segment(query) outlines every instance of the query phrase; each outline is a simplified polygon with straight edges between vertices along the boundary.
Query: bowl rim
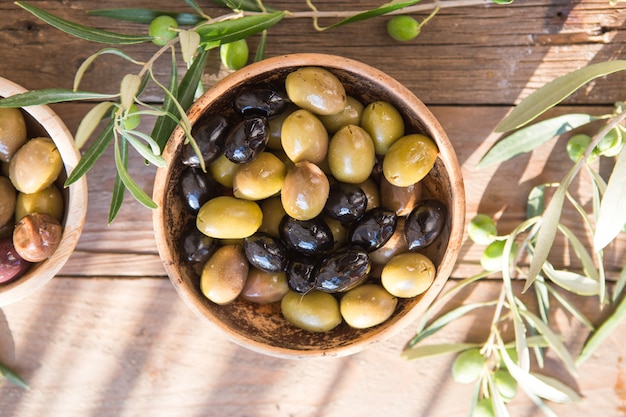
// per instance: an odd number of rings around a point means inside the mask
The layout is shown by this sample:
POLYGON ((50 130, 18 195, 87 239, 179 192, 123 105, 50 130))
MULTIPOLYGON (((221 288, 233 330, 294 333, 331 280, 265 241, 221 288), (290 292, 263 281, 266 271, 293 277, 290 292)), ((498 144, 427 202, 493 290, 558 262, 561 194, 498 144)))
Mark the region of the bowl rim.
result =
MULTIPOLYGON (((206 322, 236 344, 256 352, 276 357, 285 358, 337 357, 350 355, 361 351, 367 346, 387 339, 399 332, 422 315, 442 289, 452 271, 461 248, 464 230, 466 206, 464 184, 460 166, 452 144, 438 121, 421 100, 405 86, 387 74, 365 63, 341 56, 319 53, 298 53, 271 57, 249 65, 222 78, 193 103, 187 114, 192 125, 202 114, 206 106, 234 87, 243 83, 249 78, 259 76, 273 70, 293 67, 316 66, 358 74, 376 84, 383 84, 398 97, 405 97, 402 101, 410 103, 411 108, 422 120, 427 119, 429 128, 439 149, 440 157, 451 182, 452 203, 449 208, 451 220, 450 234, 447 246, 432 286, 422 295, 422 300, 402 317, 377 333, 370 339, 362 340, 343 346, 322 350, 300 350, 268 345, 242 336, 220 321, 212 320, 204 315, 202 305, 184 285, 176 270, 175 259, 165 239, 166 227, 163 206, 166 186, 170 172, 169 168, 159 168, 156 173, 153 194, 153 198, 159 207, 153 212, 153 219, 157 248, 169 278, 179 295, 192 310, 206 322)), ((170 138, 163 154, 168 166, 185 136, 181 128, 177 127, 170 138)))
MULTIPOLYGON (((84 176, 68 187, 68 200, 62 238, 57 248, 50 258, 33 266, 20 278, 0 285, 0 307, 14 303, 34 292, 51 280, 63 266, 75 249, 82 231, 85 221, 88 203, 88 192, 86 176, 84 176)), ((66 174, 69 175, 78 163, 81 155, 74 145, 73 136, 61 118, 47 105, 34 105, 20 108, 33 118, 47 133, 54 142, 62 158, 66 174)), ((27 89, 10 80, 0 77, 0 97, 7 97, 27 92, 27 89)))

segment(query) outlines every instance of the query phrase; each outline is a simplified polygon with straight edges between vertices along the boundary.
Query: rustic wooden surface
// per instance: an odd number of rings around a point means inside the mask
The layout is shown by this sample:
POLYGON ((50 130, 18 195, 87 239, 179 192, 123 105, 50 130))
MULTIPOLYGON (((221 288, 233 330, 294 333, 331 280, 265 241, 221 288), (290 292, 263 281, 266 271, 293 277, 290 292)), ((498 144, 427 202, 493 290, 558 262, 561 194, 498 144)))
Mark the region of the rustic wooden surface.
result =
MULTIPOLYGON (((299 361, 282 360, 257 354, 234 345, 194 316, 178 297, 168 281, 156 251, 150 211, 128 198, 118 219, 109 227, 106 220, 114 174, 112 156, 109 152, 89 175, 89 208, 85 229, 74 254, 56 278, 35 294, 3 309, 0 315, 0 360, 23 376, 31 387, 28 392, 7 384, 0 386, 0 416, 317 416, 466 416, 472 387, 453 383, 449 370, 451 355, 409 363, 399 353, 414 331, 411 326, 389 340, 348 358, 299 361)), ((357 59, 383 70, 406 85, 432 109, 453 142, 463 169, 468 200, 467 219, 479 212, 497 216, 504 232, 524 217, 526 195, 534 184, 561 179, 570 164, 563 156, 564 139, 499 166, 478 170, 475 163, 500 136, 490 133, 515 103, 549 80, 588 63, 622 58, 626 44, 624 26, 626 8, 608 1, 521 0, 509 6, 478 6, 441 10, 415 41, 399 44, 385 36, 384 18, 344 27, 322 34, 315 33, 308 20, 290 19, 269 31, 268 56, 298 52, 327 52, 357 59)), ((0 75, 28 88, 71 87, 75 70, 85 58, 102 47, 69 37, 47 26, 6 0, 0 4, 0 43, 3 47, 0 75)), ((626 347, 621 340, 624 323, 580 369, 578 379, 568 375, 551 359, 543 372, 563 378, 583 395, 582 403, 552 406, 561 416, 626 415, 626 347)), ((104 7, 141 7, 186 11, 185 3, 160 0, 112 1, 34 1, 30 3, 62 16, 105 29, 135 33, 143 27, 84 15, 86 10, 104 7)), ((617 74, 592 83, 565 103, 579 111, 608 112, 615 101, 623 100, 625 74, 617 74)), ((85 90, 116 91, 123 74, 134 69, 119 58, 99 59, 83 81, 85 90)), ((432 341, 480 341, 488 315, 473 315, 459 321, 432 341)), ((574 352, 580 348, 587 334, 577 321, 556 308, 553 317, 574 352)), ((477 272, 481 247, 465 242, 452 279, 462 278, 477 272)), ((61 104, 52 106, 73 132, 92 104, 61 104)), ((467 300, 493 299, 499 292, 498 280, 482 283, 455 300, 446 309, 467 300)), ((542 415, 522 393, 510 404, 513 417, 542 415)), ((612 277, 624 262, 624 238, 608 251, 607 262, 612 277)), ((149 193, 154 170, 136 161, 131 173, 149 193)), ((593 321, 602 318, 595 299, 572 299, 593 321)), ((355 1, 315 1, 320 10, 353 10, 355 1)), ((147 59, 155 49, 148 44, 124 48, 137 59, 147 59)), ((555 264, 569 266, 569 252, 560 243, 555 246, 555 264)), ((274 6, 306 11, 306 4, 282 1, 274 6)), ((146 100, 157 102, 163 99, 157 90, 148 90, 146 100)), ((199 1, 214 16, 222 10, 199 1)), ((590 195, 585 189, 572 188, 588 201, 590 195)), ((359 3, 360 7, 379 5, 371 0, 359 3)), ((160 77, 167 73, 167 66, 159 66, 160 77)), ((563 106, 549 114, 572 110, 563 106)), ((149 131, 149 120, 144 120, 144 130, 149 131)))

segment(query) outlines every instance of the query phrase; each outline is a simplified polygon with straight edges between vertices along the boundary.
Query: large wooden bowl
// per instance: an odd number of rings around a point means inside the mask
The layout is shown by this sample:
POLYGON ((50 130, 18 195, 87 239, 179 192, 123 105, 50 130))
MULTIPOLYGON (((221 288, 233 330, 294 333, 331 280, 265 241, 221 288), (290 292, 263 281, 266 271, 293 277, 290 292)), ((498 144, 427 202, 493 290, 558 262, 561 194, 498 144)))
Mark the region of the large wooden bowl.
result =
POLYGON ((192 125, 206 112, 231 111, 234 93, 249 85, 275 82, 284 78, 290 72, 302 66, 320 66, 330 70, 343 82, 348 94, 359 99, 365 104, 375 100, 386 100, 395 105, 404 116, 407 132, 421 132, 433 138, 439 148, 439 156, 433 169, 423 181, 426 194, 438 199, 448 207, 448 220, 444 231, 438 240, 426 250, 425 254, 431 258, 437 267, 435 281, 427 291, 416 298, 400 300, 393 316, 383 324, 364 330, 353 329, 344 323, 327 333, 314 333, 296 328, 282 317, 279 304, 257 305, 238 300, 228 305, 217 305, 208 300, 200 291, 198 274, 182 260, 179 243, 183 229, 190 219, 177 193, 177 185, 183 166, 180 156, 185 137, 180 129, 174 132, 163 154, 169 167, 158 170, 154 187, 154 198, 159 207, 153 215, 158 250, 171 281, 181 297, 192 310, 235 342, 255 351, 279 357, 298 358, 321 356, 341 356, 358 352, 368 345, 385 339, 418 319, 440 291, 451 273, 461 245, 465 218, 465 198, 463 181, 455 152, 443 129, 425 105, 400 83, 378 70, 360 62, 337 56, 318 54, 296 54, 271 58, 248 66, 226 77, 203 95, 189 110, 188 115, 192 125))
MULTIPOLYGON (((26 122, 29 138, 40 136, 47 136, 51 138, 59 151, 64 164, 64 169, 58 179, 57 184, 64 194, 65 208, 62 239, 54 253, 47 260, 32 265, 26 273, 20 277, 7 283, 0 284, 0 307, 13 303, 27 296, 44 285, 57 274, 73 252, 81 234, 85 219, 87 208, 87 184, 85 176, 67 188, 63 188, 64 181, 77 164, 80 158, 80 154, 74 145, 73 137, 63 122, 50 107, 43 105, 25 107, 22 111, 26 122)), ((28 91, 13 82, 0 77, 0 97, 8 97, 28 91)))

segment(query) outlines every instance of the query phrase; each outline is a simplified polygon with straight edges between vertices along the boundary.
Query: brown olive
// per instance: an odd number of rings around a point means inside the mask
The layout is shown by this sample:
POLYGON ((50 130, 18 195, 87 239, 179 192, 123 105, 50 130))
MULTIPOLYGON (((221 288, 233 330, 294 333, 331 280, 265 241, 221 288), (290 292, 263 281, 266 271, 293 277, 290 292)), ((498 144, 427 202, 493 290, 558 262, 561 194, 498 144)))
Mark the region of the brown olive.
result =
POLYGON ((427 290, 432 284, 434 280, 436 272, 436 268, 430 259, 421 253, 408 252, 397 255, 390 260, 384 267, 381 274, 381 281, 384 288, 391 294, 397 297, 404 298, 410 298, 421 294, 427 290))
POLYGON ((319 215, 322 211, 328 197, 330 187, 329 182, 327 177, 321 169, 313 163, 306 161, 297 162, 288 172, 284 179, 281 194, 281 199, 285 212, 290 216, 299 220, 309 220, 319 215))
POLYGON ((62 194, 57 185, 53 184, 50 186, 37 192, 30 194, 18 193, 15 209, 15 222, 19 221, 24 215, 31 213, 47 213, 51 215, 60 222, 64 219, 64 199, 62 194))
POLYGON ((294 162, 306 160, 318 164, 326 158, 328 146, 328 133, 321 121, 312 113, 304 109, 300 109, 290 114, 284 121, 282 126, 281 143, 284 150, 288 157, 294 162))
POLYGON ((241 299, 260 304, 271 303, 280 301, 289 290, 287 283, 286 274, 284 271, 276 272, 268 272, 252 267, 251 266, 245 284, 240 295, 241 299))
POLYGON ((289 99, 298 106, 319 115, 329 115, 338 113, 344 109, 347 103, 347 98, 344 86, 338 78, 332 73, 326 69, 315 67, 302 67, 288 74, 285 81, 285 86, 289 99))
POLYGON ((200 287, 203 294, 210 300, 217 304, 223 305, 231 302, 237 298, 243 289, 249 270, 249 265, 245 257, 243 250, 240 246, 232 245, 219 247, 204 266, 200 282, 200 287))
POLYGON ((311 291, 305 294, 300 294, 290 290, 281 300, 281 310, 284 317, 290 322, 298 327, 309 331, 318 332, 324 332, 329 331, 338 326, 342 321, 338 302, 333 295, 319 291, 311 291))
POLYGON ((281 198, 278 196, 265 199, 259 204, 262 211, 263 219, 258 231, 277 238, 279 237, 279 225, 281 221, 286 214, 282 205, 281 198))
POLYGON ((384 157, 382 167, 384 176, 391 184, 402 187, 406 187, 416 183, 426 176, 433 167, 437 158, 438 150, 437 146, 430 138, 420 134, 411 134, 400 138, 393 143, 384 157))
POLYGON ((360 125, 364 106, 362 103, 352 96, 347 96, 347 101, 346 105, 342 111, 336 114, 328 115, 320 115, 319 118, 329 132, 334 133, 342 127, 350 124, 355 125, 360 125))
POLYGON ((349 290, 341 299, 340 304, 340 311, 343 318, 349 326, 359 329, 369 328, 385 322, 394 312, 398 302, 397 298, 390 294, 382 287, 376 284, 365 284, 349 290))
POLYGON ((394 211, 399 216, 406 216, 412 211, 420 200, 422 195, 422 183, 418 182, 405 187, 396 186, 392 184, 383 177, 380 182, 380 192, 382 204, 386 209, 394 211))
POLYGON ((58 220, 46 213, 31 213, 26 215, 16 224, 13 236, 13 243, 18 254, 24 259, 30 262, 40 262, 49 258, 54 252, 61 241, 63 229, 58 220))
POLYGON ((50 138, 44 137, 38 137, 28 141, 18 150, 10 161, 9 172, 9 176, 13 184, 18 191, 25 193, 33 193, 41 190, 51 185, 56 179, 64 166, 59 152, 54 143, 50 138))
POLYGON ((16 251, 11 238, 0 238, 0 284, 16 279, 23 275, 28 269, 31 263, 23 259, 16 251))
POLYGON ((16 203, 17 197, 17 192, 8 177, 0 176, 0 227, 1 227, 9 223, 14 217, 16 203))
POLYGON ((404 135, 404 122, 402 117, 398 110, 391 104, 385 101, 376 101, 367 105, 363 111, 361 122, 361 126, 369 133, 374 143, 377 154, 385 155, 390 147, 396 140, 404 135))
POLYGON ((240 165, 236 171, 233 178, 233 193, 235 197, 251 200, 259 200, 267 198, 276 194, 281 190, 286 173, 286 168, 284 163, 277 157, 271 153, 267 152, 261 152, 254 160, 240 165))
POLYGON ((229 196, 219 196, 208 201, 199 210, 196 221, 198 229, 207 236, 220 239, 240 239, 250 236, 257 231, 262 222, 262 211, 255 201, 244 200, 229 196))
POLYGON ((349 125, 343 127, 333 135, 329 145, 328 154, 328 160, 332 174, 338 181, 357 184, 363 182, 371 175, 375 162, 375 152, 374 145, 371 138, 367 132, 359 126, 353 125, 349 125))
POLYGON ((9 162, 13 156, 27 140, 27 130, 23 114, 21 110, 17 108, 0 108, 0 161, 9 162))

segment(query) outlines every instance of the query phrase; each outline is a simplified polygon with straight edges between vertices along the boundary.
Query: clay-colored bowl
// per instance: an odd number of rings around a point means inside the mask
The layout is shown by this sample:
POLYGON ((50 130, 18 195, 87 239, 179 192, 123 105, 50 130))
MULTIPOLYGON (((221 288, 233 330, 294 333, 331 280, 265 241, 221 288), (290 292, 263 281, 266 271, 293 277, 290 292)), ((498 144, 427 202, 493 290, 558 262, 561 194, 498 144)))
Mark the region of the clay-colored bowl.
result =
POLYGON ((385 339, 418 319, 441 290, 453 268, 462 242, 465 212, 465 197, 462 176, 453 147, 439 123, 422 102, 396 80, 374 68, 359 62, 341 57, 319 54, 296 54, 271 58, 248 66, 224 78, 202 96, 189 110, 188 115, 192 124, 204 113, 231 111, 234 93, 253 84, 270 84, 283 79, 290 72, 302 66, 320 66, 330 70, 343 82, 348 94, 359 99, 365 104, 375 100, 386 100, 395 105, 404 116, 407 133, 421 132, 433 138, 439 148, 439 155, 434 168, 423 181, 426 194, 443 202, 448 208, 448 220, 441 236, 424 253, 432 259, 437 268, 436 280, 425 293, 413 299, 400 299, 395 312, 390 319, 378 326, 363 330, 352 329, 345 322, 327 333, 314 333, 296 328, 282 317, 279 304, 259 305, 239 300, 227 305, 215 305, 200 292, 199 277, 192 267, 184 262, 178 247, 183 228, 191 218, 186 212, 177 193, 177 182, 183 168, 180 157, 185 135, 180 129, 174 132, 164 153, 169 168, 158 170, 154 187, 154 198, 159 207, 154 214, 154 224, 159 252, 171 281, 184 301, 192 310, 235 342, 254 351, 285 358, 300 358, 320 356, 342 356, 358 352, 368 345, 385 339))
MULTIPOLYGON (((50 107, 43 105, 26 107, 22 109, 25 119, 29 138, 40 136, 48 136, 53 140, 63 160, 64 168, 57 181, 57 186, 64 192, 65 206, 65 212, 63 222, 63 235, 58 247, 52 255, 44 261, 32 265, 25 274, 18 278, 0 285, 0 307, 13 303, 27 296, 44 285, 58 273, 75 249, 84 225, 87 208, 87 184, 85 176, 67 188, 63 188, 64 181, 77 164, 80 158, 80 154, 75 147, 73 137, 63 122, 50 107)), ((0 77, 0 97, 7 97, 26 92, 26 89, 10 81, 0 77)))

